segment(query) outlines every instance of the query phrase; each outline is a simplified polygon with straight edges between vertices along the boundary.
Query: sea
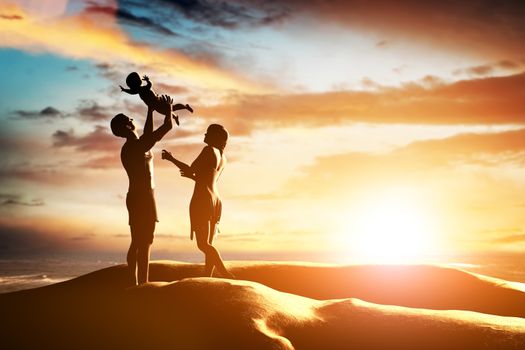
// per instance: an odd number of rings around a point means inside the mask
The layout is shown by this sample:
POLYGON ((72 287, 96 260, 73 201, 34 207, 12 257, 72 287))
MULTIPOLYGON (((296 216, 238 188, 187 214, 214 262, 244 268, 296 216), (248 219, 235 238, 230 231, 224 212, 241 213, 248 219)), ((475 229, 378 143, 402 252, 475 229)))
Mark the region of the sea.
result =
MULTIPOLYGON (((7 293, 22 290, 36 288, 68 280, 98 270, 116 265, 125 264, 125 252, 121 253, 74 254, 64 254, 20 256, 0 256, 0 293, 7 293)), ((525 253, 488 254, 481 255, 434 257, 426 263, 447 266, 510 281, 525 283, 525 253)), ((336 261, 325 254, 305 253, 301 254, 267 253, 254 253, 248 254, 226 253, 222 255, 226 261, 231 260, 286 261, 298 261, 347 265, 360 262, 344 261, 336 261)), ((199 252, 186 254, 152 253, 152 260, 172 260, 199 263, 203 260, 202 256, 199 252)))

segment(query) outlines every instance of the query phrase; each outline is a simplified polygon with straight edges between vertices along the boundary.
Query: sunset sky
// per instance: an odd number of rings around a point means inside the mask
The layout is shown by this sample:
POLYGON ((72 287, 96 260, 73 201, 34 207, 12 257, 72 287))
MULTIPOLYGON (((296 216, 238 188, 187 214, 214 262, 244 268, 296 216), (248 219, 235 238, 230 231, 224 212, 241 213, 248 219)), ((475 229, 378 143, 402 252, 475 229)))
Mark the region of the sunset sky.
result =
MULTIPOLYGON (((0 256, 54 252, 125 252, 130 240, 125 203, 128 181, 118 155, 124 140, 110 134, 109 120, 122 111, 142 126, 147 110, 140 98, 119 92, 129 72, 149 75, 156 92, 171 95, 176 102, 191 104, 196 113, 180 112, 181 124, 154 147, 157 204, 159 217, 153 251, 174 254, 199 251, 190 240, 188 206, 194 184, 159 156, 162 149, 167 149, 180 159, 190 163, 202 149, 205 129, 211 123, 222 123, 232 135, 225 151, 229 162, 218 184, 224 204, 218 247, 222 252, 294 255, 318 254, 337 261, 410 262, 447 254, 510 253, 525 250, 525 3, 521 1, 362 1, 358 0, 322 1, 187 1, 165 0, 137 1, 0 0, 0 64, 3 80, 0 90, 0 256)), ((154 122, 159 126, 163 117, 155 113, 154 122)))

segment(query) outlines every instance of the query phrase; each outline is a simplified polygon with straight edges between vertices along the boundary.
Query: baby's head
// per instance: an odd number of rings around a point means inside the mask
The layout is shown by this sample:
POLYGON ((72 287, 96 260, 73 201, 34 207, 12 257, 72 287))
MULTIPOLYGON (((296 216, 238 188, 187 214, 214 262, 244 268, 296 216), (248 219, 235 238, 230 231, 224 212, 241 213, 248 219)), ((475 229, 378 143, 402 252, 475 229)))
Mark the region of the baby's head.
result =
POLYGON ((134 72, 133 72, 129 74, 126 79, 126 83, 130 89, 136 90, 134 89, 139 89, 142 84, 142 81, 138 73, 134 72))

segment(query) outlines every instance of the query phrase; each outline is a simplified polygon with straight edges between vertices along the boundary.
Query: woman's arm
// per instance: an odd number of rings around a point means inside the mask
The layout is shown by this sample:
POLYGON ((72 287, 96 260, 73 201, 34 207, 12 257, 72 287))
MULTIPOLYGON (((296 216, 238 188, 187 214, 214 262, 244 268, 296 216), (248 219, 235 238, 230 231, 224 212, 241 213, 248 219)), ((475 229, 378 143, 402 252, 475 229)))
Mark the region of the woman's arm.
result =
POLYGON ((190 166, 183 162, 178 160, 179 159, 174 158, 170 152, 165 150, 162 150, 162 159, 167 160, 171 162, 180 169, 181 175, 189 178, 195 180, 195 175, 190 166))

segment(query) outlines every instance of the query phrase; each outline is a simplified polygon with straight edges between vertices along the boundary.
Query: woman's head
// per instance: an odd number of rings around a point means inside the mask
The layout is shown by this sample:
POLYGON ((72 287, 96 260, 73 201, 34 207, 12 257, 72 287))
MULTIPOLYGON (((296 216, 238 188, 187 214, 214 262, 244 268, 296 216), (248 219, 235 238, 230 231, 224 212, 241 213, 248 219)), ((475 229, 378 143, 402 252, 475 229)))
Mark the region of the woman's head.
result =
POLYGON ((224 151, 229 135, 228 131, 221 125, 217 124, 211 124, 208 128, 205 137, 204 142, 211 146, 218 148, 222 152, 224 151))
POLYGON ((127 84, 129 88, 136 90, 137 89, 141 87, 142 81, 138 73, 134 72, 133 72, 129 74, 126 79, 126 84, 127 84))

